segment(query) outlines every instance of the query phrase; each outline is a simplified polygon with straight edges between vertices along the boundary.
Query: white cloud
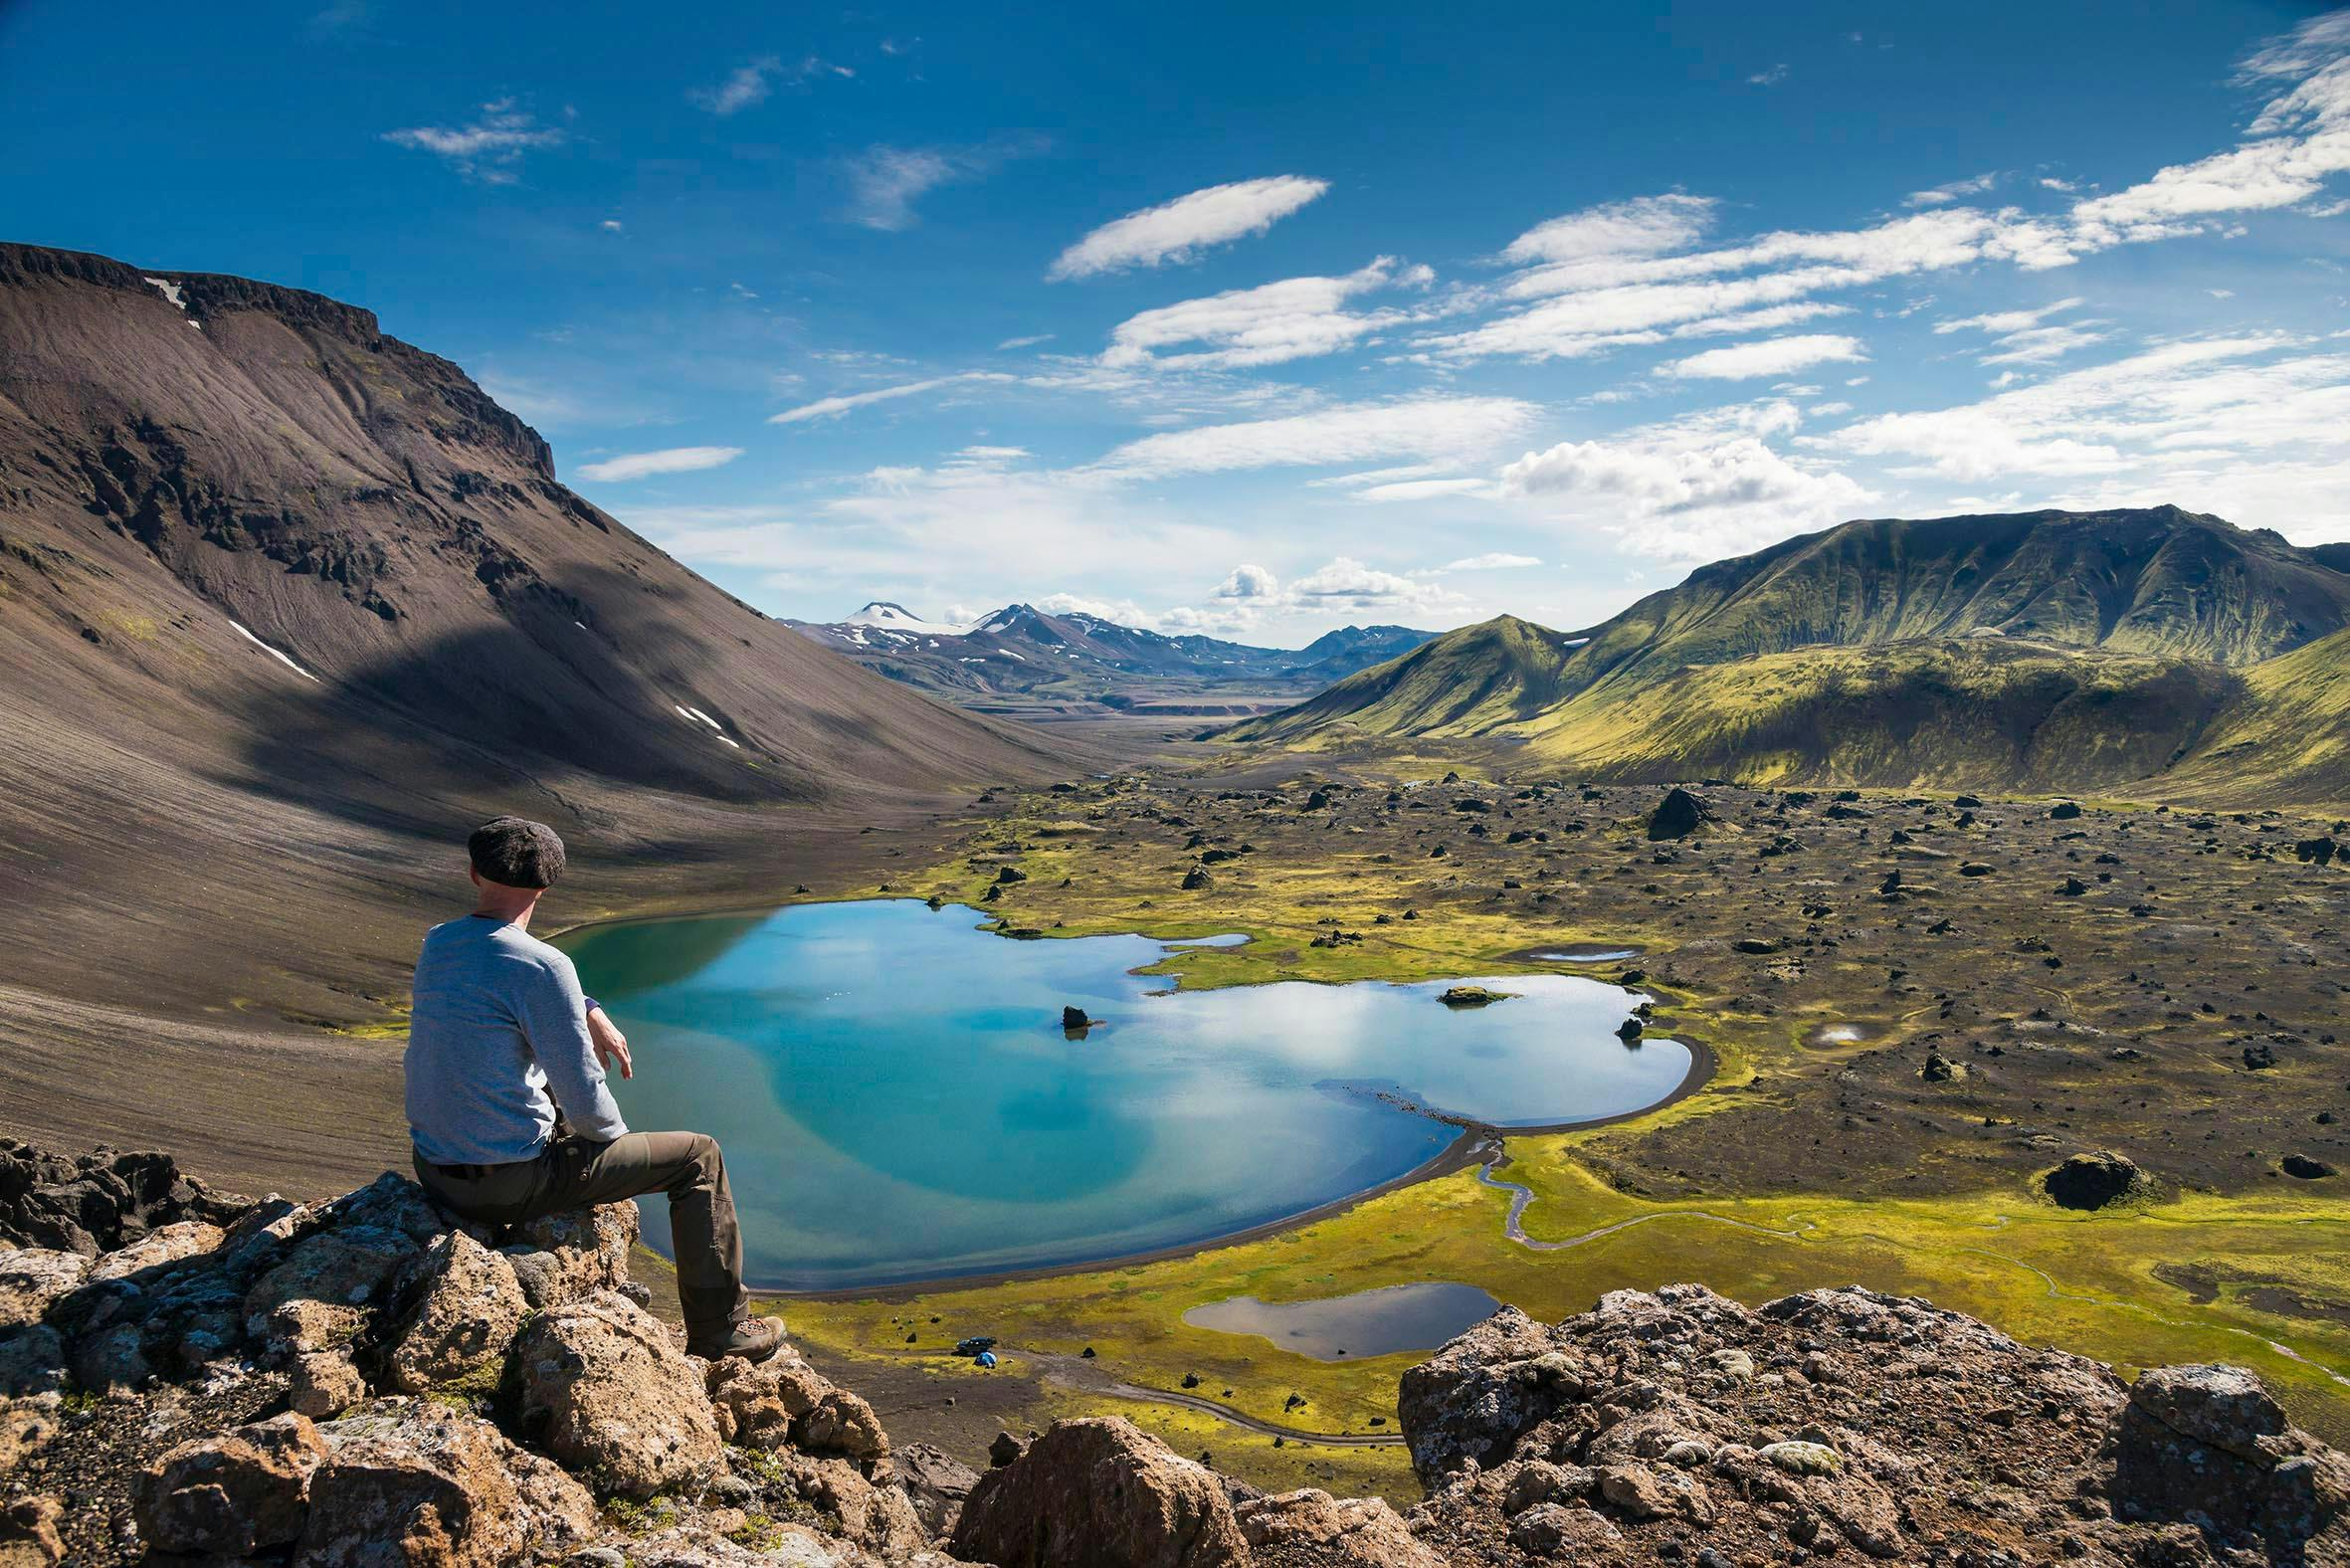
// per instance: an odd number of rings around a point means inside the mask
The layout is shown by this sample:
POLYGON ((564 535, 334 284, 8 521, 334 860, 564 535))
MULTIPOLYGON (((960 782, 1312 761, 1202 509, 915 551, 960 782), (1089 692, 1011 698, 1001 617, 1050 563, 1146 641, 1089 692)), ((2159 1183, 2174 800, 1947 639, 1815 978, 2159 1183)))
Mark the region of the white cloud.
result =
POLYGON ((1517 264, 1585 262, 1601 258, 1647 256, 1681 251, 1701 239, 1710 225, 1716 202, 1710 198, 1671 193, 1599 205, 1546 222, 1518 236, 1502 252, 1504 260, 1517 264))
POLYGON ((2076 308, 2084 302, 2082 298, 2073 296, 2036 307, 1985 313, 1972 316, 1939 321, 1932 328, 1936 334, 1947 334, 1973 329, 1995 334, 2013 333, 2033 327, 2049 316, 2076 308))
POLYGON ((1125 216, 1093 230, 1062 253, 1046 274, 1048 281, 1060 281, 1130 269, 1194 262, 1206 248, 1266 232, 1273 223, 1321 197, 1328 189, 1327 181, 1296 175, 1280 175, 1213 186, 1125 216))
POLYGON ((480 116, 463 126, 417 126, 386 131, 381 138, 393 144, 431 153, 448 161, 460 174, 491 184, 511 184, 518 178, 517 165, 528 151, 561 145, 569 138, 563 129, 539 124, 531 113, 518 108, 514 99, 504 98, 482 104, 480 116))
POLYGON ((2350 426, 2350 355, 2310 352, 2300 338, 2270 333, 2190 339, 2163 344, 2118 361, 2071 371, 1965 406, 1873 417, 1806 442, 1820 450, 1915 461, 1894 474, 1978 483, 2038 480, 2047 503, 2118 504, 2168 500, 2221 513, 2244 525, 2270 525, 2304 540, 2350 536, 2350 462, 2343 457, 2339 433, 2350 426))
POLYGON ((999 350, 1013 350, 1037 345, 1053 340, 1057 334, 1049 332, 1012 337, 1001 341, 997 346, 999 350))
POLYGON ((2111 334, 2094 328, 2098 323, 2085 322, 2040 326, 2010 333, 1997 340, 1997 351, 1982 355, 1978 362, 1987 365, 2023 363, 2047 363, 2076 349, 2108 340, 2111 334))
POLYGON ((1093 472, 1112 478, 1142 479, 1285 466, 1321 466, 1402 457, 1429 459, 1465 457, 1488 450, 1525 430, 1539 412, 1533 405, 1511 398, 1430 396, 1390 403, 1350 405, 1276 419, 1221 424, 1153 435, 1119 446, 1093 465, 1093 472))
POLYGON ((1009 383, 1020 379, 1006 373, 970 371, 935 377, 855 393, 831 396, 775 414, 767 421, 772 424, 790 424, 835 417, 854 409, 967 383, 1009 383))
POLYGON ((661 475, 706 470, 722 466, 741 456, 743 449, 732 447, 687 447, 621 456, 583 466, 577 471, 583 479, 606 483, 624 483, 661 475))
POLYGON ((2350 168, 2350 12, 2338 11, 2309 21, 2254 53, 2245 64, 2246 81, 2294 84, 2288 91, 2266 103, 2248 129, 2252 138, 2227 151, 2160 170, 2148 180, 2111 194, 2082 200, 2070 210, 2080 246, 2089 249, 2195 231, 2195 220, 2219 214, 2288 207, 2319 194, 2327 179, 2350 168))
POLYGON ((942 185, 975 179, 986 175, 1005 160, 1035 152, 1042 141, 1013 138, 978 147, 899 147, 878 144, 844 161, 843 167, 851 196, 844 217, 857 224, 888 233, 912 228, 919 220, 913 204, 926 193, 942 185))
POLYGON ((1375 502, 1411 501, 1446 496, 1489 496, 1499 493, 1492 481, 1464 477, 1397 482, 1374 486, 1357 490, 1352 498, 1375 502))
POLYGON ((1904 204, 1913 208, 1948 205, 1966 196, 1988 192, 1996 185, 2000 177, 1997 173, 1988 173, 1913 192, 1905 198, 1904 204))
POLYGON ((1860 360, 1867 357, 1858 339, 1844 335, 1814 334, 1762 340, 1705 351, 1664 366, 1666 373, 1683 378, 1734 379, 1782 375, 1815 364, 1860 360))
POLYGON ((1790 67, 1784 63, 1778 63, 1762 71, 1748 76, 1745 81, 1750 85, 1761 87, 1772 87, 1784 82, 1790 74, 1790 67))
POLYGON ((789 69, 779 57, 765 55, 738 68, 716 87, 693 89, 686 94, 688 101, 712 114, 725 117, 760 103, 768 98, 776 81, 795 85, 823 75, 852 79, 854 71, 810 55, 789 69))
POLYGON ((1233 600, 1271 600, 1278 594, 1279 584, 1275 575, 1263 566, 1244 563, 1236 567, 1213 592, 1215 598, 1233 600))
POLYGON ((1271 364, 1332 352, 1405 315, 1397 311, 1351 312, 1342 307, 1349 297, 1393 287, 1425 287, 1434 277, 1426 267, 1399 267, 1394 258, 1382 257, 1353 273, 1339 277, 1295 278, 1141 311, 1115 327, 1100 363, 1117 368, 1157 365, 1223 368, 1271 364), (1164 349, 1191 343, 1206 345, 1188 353, 1164 354, 1164 349))
POLYGON ((1848 517, 1874 496, 1841 472, 1786 457, 1767 443, 1797 428, 1801 413, 1782 399, 1703 412, 1607 440, 1569 441, 1523 457, 1501 470, 1503 492, 1535 503, 1543 516, 1603 533, 1631 552, 1684 559, 1707 559, 1758 546, 1796 531, 1848 517))
POLYGON ((1527 568, 1543 565, 1539 558, 1517 554, 1492 552, 1451 561, 1444 569, 1445 571, 1479 571, 1527 568))

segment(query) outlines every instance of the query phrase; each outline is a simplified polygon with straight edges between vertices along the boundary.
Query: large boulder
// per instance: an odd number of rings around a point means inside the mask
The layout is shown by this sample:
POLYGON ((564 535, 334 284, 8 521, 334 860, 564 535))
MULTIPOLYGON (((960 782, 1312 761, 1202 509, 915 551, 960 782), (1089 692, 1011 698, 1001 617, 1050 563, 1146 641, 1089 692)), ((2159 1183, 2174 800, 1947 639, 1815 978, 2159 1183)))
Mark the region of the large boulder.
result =
POLYGON ((1100 1568, 1243 1568, 1250 1555, 1221 1479, 1213 1471, 1176 1454, 1120 1417, 1059 1421, 1009 1464, 980 1475, 966 1502, 951 1539, 954 1555, 1007 1568, 1053 1568, 1081 1563, 1100 1568))
POLYGON ((1446 1568, 1445 1560, 1413 1537, 1403 1519, 1382 1499, 1336 1499, 1323 1490, 1307 1489, 1242 1501, 1235 1510, 1238 1522, 1250 1548, 1252 1568, 1446 1568))
POLYGON ((54 1155, 12 1138, 0 1138, 0 1244, 75 1252, 91 1258, 120 1248, 161 1227, 192 1219, 225 1226, 245 1208, 244 1200, 215 1192, 179 1171, 170 1156, 154 1152, 120 1152, 103 1148, 76 1157, 54 1155))
POLYGON ((2257 1377, 2247 1369, 2222 1365, 2186 1365, 2150 1369, 2135 1382, 2119 1424, 2114 1508, 2125 1519, 2193 1522, 2227 1537, 2255 1537, 2277 1561, 2350 1562, 2350 1459, 2289 1426, 2284 1412, 2257 1377))
POLYGON ((85 1283, 92 1259, 78 1252, 46 1248, 0 1248, 0 1329, 39 1322, 56 1302, 85 1283))
POLYGON ((385 1355, 385 1378, 401 1392, 424 1393, 449 1384, 494 1382, 529 1307, 509 1262, 461 1231, 444 1236, 409 1265, 403 1290, 415 1303, 385 1355))
POLYGON ((88 1279, 92 1282, 134 1278, 156 1273, 186 1259, 211 1252, 222 1246, 228 1234, 223 1228, 202 1220, 187 1220, 160 1227, 123 1247, 100 1256, 89 1271, 88 1279))
POLYGON ((1651 813, 1647 828, 1647 838, 1652 841, 1668 841, 1683 838, 1716 821, 1716 814, 1702 798, 1681 787, 1673 787, 1651 813))
POLYGON ((952 1531, 971 1490, 979 1478, 979 1472, 930 1443, 913 1443, 896 1450, 893 1463, 897 1483, 907 1496, 918 1518, 933 1537, 947 1536, 952 1531))
POLYGON ((295 1245, 288 1257, 254 1282, 242 1300, 247 1334, 284 1358, 346 1345, 383 1298, 395 1274, 417 1249, 414 1240, 399 1232, 364 1225, 317 1231, 295 1245))
POLYGON ((142 1539, 161 1552, 239 1557, 294 1543, 307 1524, 309 1479, 328 1454, 328 1446, 310 1419, 292 1413, 177 1446, 147 1466, 134 1494, 134 1514, 142 1539))
POLYGON ((2143 1170, 2127 1157, 2109 1150, 2073 1154, 2046 1174, 2042 1184, 2050 1199, 2064 1209, 2095 1211, 2140 1191, 2145 1181, 2143 1170))
POLYGON ((427 1402, 391 1398, 318 1428, 329 1450, 310 1478, 307 1518, 294 1555, 294 1568, 498 1568, 550 1555, 587 1540, 597 1529, 596 1505, 587 1490, 553 1464, 516 1448, 488 1422, 427 1402))
POLYGON ((508 1243, 500 1249, 509 1262, 531 1309, 542 1311, 629 1282, 629 1260, 640 1234, 640 1214, 633 1201, 553 1214, 515 1228, 508 1243))
POLYGON ((0 1506, 0 1568, 49 1568, 64 1561, 66 1547, 57 1529, 65 1507, 58 1497, 44 1493, 15 1496, 0 1506))
POLYGON ((516 1347, 521 1389, 520 1424, 528 1439, 568 1466, 590 1472, 605 1490, 641 1497, 674 1485, 698 1482, 713 1473, 722 1456, 722 1445, 702 1379, 666 1326, 618 1291, 604 1291, 544 1313, 532 1322, 516 1347))
POLYGON ((1407 1371, 1400 1382, 1399 1413, 1415 1470, 1426 1484, 1470 1463, 1489 1468, 1507 1457, 1519 1437, 1553 1412, 1562 1400, 1582 1395, 1585 1375, 1578 1359, 1562 1351, 1552 1332, 1515 1307, 1506 1306, 1443 1347, 1433 1359, 1407 1371))

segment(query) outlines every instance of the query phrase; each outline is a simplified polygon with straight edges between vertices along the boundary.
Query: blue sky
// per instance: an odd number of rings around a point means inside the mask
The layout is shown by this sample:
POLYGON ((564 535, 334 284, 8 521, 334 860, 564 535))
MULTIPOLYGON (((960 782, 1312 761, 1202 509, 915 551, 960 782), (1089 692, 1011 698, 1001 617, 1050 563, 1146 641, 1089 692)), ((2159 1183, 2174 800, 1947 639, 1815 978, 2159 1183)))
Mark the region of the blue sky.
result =
POLYGON ((1981 6, 1437 6, 1046 8, 487 7, 365 1, 177 9, 0 3, 5 237, 312 288, 376 309, 389 331, 457 360, 552 440, 566 481, 766 610, 828 620, 876 596, 955 619, 1016 599, 1292 646, 1350 620, 1453 626, 1505 610, 1566 628, 1591 622, 1706 560, 1854 516, 2172 500, 2309 542, 2350 537, 2350 12, 2278 4, 1981 6))

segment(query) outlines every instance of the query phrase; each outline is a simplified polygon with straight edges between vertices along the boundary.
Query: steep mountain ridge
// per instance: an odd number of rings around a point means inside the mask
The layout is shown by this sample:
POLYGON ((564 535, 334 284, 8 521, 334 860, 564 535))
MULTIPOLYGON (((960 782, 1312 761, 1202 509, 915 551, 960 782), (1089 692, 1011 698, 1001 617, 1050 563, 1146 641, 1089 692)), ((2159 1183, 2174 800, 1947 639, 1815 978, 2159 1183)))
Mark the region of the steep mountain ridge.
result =
POLYGON ((1301 651, 1263 648, 1200 635, 1170 635, 1128 626, 1080 611, 1051 613, 1017 602, 965 625, 930 621, 890 601, 874 601, 840 622, 788 624, 892 679, 956 701, 984 706, 1010 699, 1090 704, 1119 709, 1199 700, 1291 697, 1421 645, 1435 634, 1394 626, 1346 627, 1323 635, 1301 651))
POLYGON ((1401 742, 1494 748, 1607 777, 1665 780, 1720 773, 1740 780, 2085 789, 2175 776, 2183 786, 2251 788, 2247 759, 2265 759, 2280 799, 2350 798, 2350 769, 2332 735, 2350 638, 2350 579, 2323 554, 2173 507, 2137 511, 1857 522, 1704 568, 1586 633, 1567 635, 1507 617, 1446 634, 1401 659, 1352 676, 1299 706, 1233 726, 1229 738, 1327 747, 1401 742), (2216 746, 2239 759, 2226 767, 2201 760, 2216 746))
MULTIPOLYGON (((967 786, 1067 772, 1073 748, 945 706, 853 665, 720 591, 557 483, 546 443, 448 361, 386 335, 368 310, 242 278, 138 270, 98 256, 0 245, 0 862, 11 895, 0 903, 0 1013, 17 1048, 0 1068, 0 1113, 55 1130, 61 1081, 73 1116, 113 1132, 170 1123, 138 1075, 94 1074, 92 1049, 140 1040, 146 1009, 191 1019, 234 1007, 252 1029, 378 1017, 403 986, 417 929, 463 882, 453 846, 480 817, 510 809, 551 820, 575 845, 574 895, 787 886, 821 851, 810 827, 911 813, 967 786)), ((383 1124, 379 1057, 320 1043, 294 1078, 351 1087, 345 1127, 383 1124)), ((264 1064, 259 1048, 200 1057, 181 1114, 218 1094, 250 1104, 255 1085, 215 1063, 264 1064)), ((246 1115, 256 1141, 297 1135, 246 1115)))

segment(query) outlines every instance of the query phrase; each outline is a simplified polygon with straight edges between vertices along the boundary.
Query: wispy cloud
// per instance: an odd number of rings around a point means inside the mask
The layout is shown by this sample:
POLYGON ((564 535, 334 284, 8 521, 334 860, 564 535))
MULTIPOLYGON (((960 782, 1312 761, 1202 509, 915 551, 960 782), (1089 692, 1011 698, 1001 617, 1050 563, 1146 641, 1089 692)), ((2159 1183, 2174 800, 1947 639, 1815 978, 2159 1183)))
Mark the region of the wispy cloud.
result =
POLYGON ((855 77, 855 70, 811 56, 789 65, 779 56, 763 56, 740 66, 715 86, 688 90, 687 101, 717 116, 729 116, 767 100, 776 85, 798 85, 823 75, 845 79, 855 77))
POLYGON ((1040 150, 1042 142, 1031 139, 1009 139, 977 147, 897 147, 878 144, 846 160, 844 168, 851 196, 845 214, 850 222, 888 233, 913 227, 919 220, 913 204, 926 193, 941 186, 983 177, 1008 159, 1040 150))
POLYGON ((1652 256, 1683 250, 1699 241, 1710 226, 1717 203, 1711 198, 1669 193, 1599 205, 1547 221, 1518 236, 1502 252, 1504 260, 1514 263, 1581 263, 1603 258, 1652 256))
POLYGON ((1355 312, 1342 307, 1354 295, 1396 287, 1424 288, 1434 281, 1434 272, 1423 266, 1401 267, 1393 258, 1381 257, 1350 275, 1290 279, 1142 311, 1117 326, 1100 362, 1113 368, 1147 365, 1229 367, 1272 364, 1330 352, 1348 345, 1384 324, 1404 318, 1402 312, 1355 312), (1187 344, 1201 345, 1186 353, 1166 354, 1163 350, 1187 344))
POLYGON ((972 383, 1008 383, 1018 381, 1018 377, 998 372, 967 371, 854 393, 831 396, 770 416, 769 423, 783 425, 836 417, 851 410, 892 400, 919 395, 956 385, 972 383))
POLYGON ((1784 63, 1778 63, 1764 70, 1748 76, 1745 81, 1750 85, 1761 87, 1774 87, 1786 81, 1790 73, 1790 67, 1784 63))
POLYGON ((484 103, 478 117, 460 126, 411 126, 382 133, 383 141, 440 156, 464 176, 494 184, 511 184, 519 177, 516 166, 528 151, 562 145, 569 137, 563 128, 544 125, 509 98, 484 103))
POLYGON ((1047 272, 1048 281, 1061 281, 1131 269, 1193 262, 1210 247, 1266 232, 1273 223, 1321 197, 1328 189, 1327 181, 1298 175, 1283 175, 1213 186, 1124 216, 1093 230, 1062 253, 1047 272))
POLYGON ((577 471, 582 478, 600 483, 627 483, 655 476, 714 469, 729 463, 742 455, 741 448, 703 446, 671 449, 619 456, 583 466, 577 471))
POLYGON ((1666 373, 1681 378, 1735 379, 1783 375, 1815 364, 1860 360, 1867 357, 1858 339, 1847 335, 1809 334, 1744 343, 1698 353, 1665 366, 1666 373))
POLYGON ((1442 569, 1449 571, 1484 571, 1529 568, 1543 565, 1538 557, 1501 552, 1490 552, 1452 561, 1442 569))
POLYGON ((1285 466, 1322 466, 1394 458, 1459 458, 1482 453, 1521 434, 1540 413, 1534 405, 1512 398, 1431 396, 1390 403, 1352 405, 1274 419, 1214 425, 1144 437, 1116 448, 1092 466, 1091 472, 1113 478, 1140 480, 1285 466))
POLYGON ((1948 205, 1968 196, 1986 193, 1996 186, 2001 176, 1994 172, 1954 181, 1938 186, 1912 192, 1904 200, 1904 205, 1914 208, 1948 205))

